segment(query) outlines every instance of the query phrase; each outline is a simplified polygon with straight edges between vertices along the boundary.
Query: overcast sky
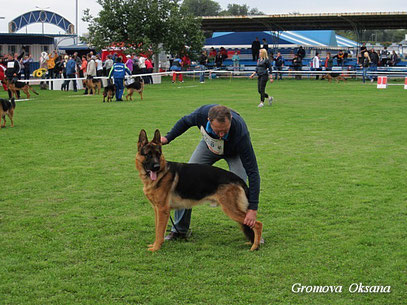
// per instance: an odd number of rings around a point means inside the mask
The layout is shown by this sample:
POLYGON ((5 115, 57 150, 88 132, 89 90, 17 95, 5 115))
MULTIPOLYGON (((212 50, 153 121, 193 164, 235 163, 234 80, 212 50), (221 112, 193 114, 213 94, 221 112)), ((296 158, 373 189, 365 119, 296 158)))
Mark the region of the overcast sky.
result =
MULTIPOLYGON (((338 1, 322 0, 304 1, 290 0, 286 5, 284 1, 258 0, 236 0, 232 1, 226 0, 219 0, 218 2, 222 8, 226 8, 228 4, 234 3, 239 4, 246 4, 251 8, 257 8, 267 14, 281 14, 293 12, 306 13, 321 13, 350 12, 388 12, 407 11, 407 0, 391 0, 387 1, 369 0, 342 0, 338 1)), ((67 19, 75 25, 76 0, 38 0, 34 1, 30 0, 0 0, 1 5, 0 16, 6 19, 0 19, 0 32, 4 33, 8 31, 8 23, 15 18, 22 14, 32 10, 38 9, 36 6, 58 13, 67 19)), ((81 21, 84 9, 89 8, 92 15, 97 15, 100 7, 95 0, 78 0, 79 21, 79 33, 82 34, 87 31, 87 24, 81 21)), ((52 33, 57 33, 63 30, 55 26, 44 24, 45 32, 52 33)), ((30 25, 27 29, 28 33, 41 33, 42 30, 41 25, 30 25)), ((18 33, 26 33, 25 28, 18 33)))

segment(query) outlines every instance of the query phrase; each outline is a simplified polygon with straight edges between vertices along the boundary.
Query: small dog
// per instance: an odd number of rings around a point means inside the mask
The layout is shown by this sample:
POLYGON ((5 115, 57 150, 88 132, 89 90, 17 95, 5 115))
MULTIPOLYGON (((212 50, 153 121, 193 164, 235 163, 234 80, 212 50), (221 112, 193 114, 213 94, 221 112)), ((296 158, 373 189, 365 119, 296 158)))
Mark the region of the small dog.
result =
POLYGON ((22 90, 26 95, 28 100, 29 98, 30 100, 30 91, 37 95, 39 94, 27 83, 20 81, 8 81, 7 84, 8 90, 9 88, 12 93, 12 97, 16 97, 17 99, 17 91, 18 91, 22 90))
POLYGON ((113 97, 115 94, 116 90, 116 86, 114 84, 110 83, 105 87, 104 86, 103 97, 103 102, 105 102, 107 97, 107 102, 111 102, 113 97))
POLYGON ((94 95, 97 90, 97 94, 100 94, 101 88, 101 81, 102 80, 98 79, 89 78, 85 80, 85 86, 86 86, 88 90, 88 94, 90 94, 94 95))
POLYGON ((330 81, 331 83, 332 79, 336 79, 335 80, 338 84, 340 80, 344 81, 345 83, 346 79, 339 73, 329 73, 327 74, 322 76, 322 79, 327 79, 329 83, 330 81))
POLYGON ((14 122, 13 120, 14 112, 16 105, 14 97, 13 96, 10 101, 6 99, 0 99, 0 120, 1 128, 4 128, 6 124, 6 118, 5 120, 6 115, 8 116, 11 122, 11 127, 14 127, 14 122), (1 122, 3 119, 3 124, 1 124, 1 122))
POLYGON ((242 179, 233 173, 216 167, 200 164, 190 164, 171 162, 167 162, 162 153, 161 136, 159 130, 155 131, 153 140, 149 143, 144 129, 140 131, 138 143, 138 151, 135 162, 144 186, 143 191, 153 206, 155 213, 155 242, 149 246, 149 251, 156 251, 160 249, 164 241, 165 230, 167 226, 171 209, 189 208, 208 201, 218 203, 226 214, 241 225, 244 233, 251 243, 251 251, 259 249, 263 225, 258 220, 253 228, 243 224, 248 206, 248 187, 242 179))
POLYGON ((143 96, 144 82, 142 78, 138 76, 139 77, 132 78, 135 80, 127 85, 126 84, 127 92, 126 99, 127 101, 130 97, 130 100, 132 100, 132 96, 134 92, 135 91, 136 91, 140 94, 141 100, 143 100, 143 96))

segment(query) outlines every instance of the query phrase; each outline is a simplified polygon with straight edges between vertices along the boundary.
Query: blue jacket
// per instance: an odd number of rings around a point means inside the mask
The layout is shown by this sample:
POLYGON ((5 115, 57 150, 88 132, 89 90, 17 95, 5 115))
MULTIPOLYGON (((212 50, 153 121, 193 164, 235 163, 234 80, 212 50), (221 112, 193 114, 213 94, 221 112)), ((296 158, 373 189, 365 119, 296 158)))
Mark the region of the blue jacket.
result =
POLYGON ((126 73, 129 75, 131 75, 131 71, 128 69, 124 63, 115 63, 112 67, 109 73, 109 76, 108 76, 110 79, 112 72, 113 74, 113 78, 119 78, 124 79, 126 73))
POLYGON ((76 61, 74 59, 70 59, 66 64, 66 74, 68 75, 75 74, 76 70, 76 61))
MULTIPOLYGON (((227 138, 224 142, 224 157, 232 157, 239 156, 247 174, 249 182, 249 209, 257 210, 259 198, 260 186, 260 177, 256 157, 251 142, 250 136, 245 122, 238 113, 232 110, 232 119, 231 126, 227 138)), ((197 126, 199 130, 201 126, 206 127, 208 120, 209 109, 216 105, 213 104, 211 105, 205 105, 197 109, 192 113, 181 118, 174 126, 171 131, 167 133, 166 137, 169 143, 170 142, 193 126, 197 126)))

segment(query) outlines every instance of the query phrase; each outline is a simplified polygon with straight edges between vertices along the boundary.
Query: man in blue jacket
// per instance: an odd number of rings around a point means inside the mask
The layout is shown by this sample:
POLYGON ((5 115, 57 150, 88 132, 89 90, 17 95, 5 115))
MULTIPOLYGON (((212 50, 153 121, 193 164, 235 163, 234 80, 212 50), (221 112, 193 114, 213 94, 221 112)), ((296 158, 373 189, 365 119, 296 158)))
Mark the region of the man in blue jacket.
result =
MULTIPOLYGON (((70 57, 70 58, 67 62, 65 67, 66 75, 67 76, 68 80, 65 80, 63 86, 62 86, 67 92, 69 89, 69 85, 70 81, 69 79, 73 79, 76 78, 76 67, 76 62, 75 57, 70 57)), ((73 91, 76 92, 77 92, 77 85, 76 80, 72 80, 73 84, 73 91)))
MULTIPOLYGON (((195 163, 212 165, 219 160, 224 159, 228 164, 230 171, 234 173, 244 180, 249 180, 249 204, 244 223, 252 228, 256 221, 260 187, 260 177, 256 158, 246 124, 239 114, 225 106, 219 105, 204 105, 188 115, 180 119, 166 136, 161 138, 162 144, 167 144, 182 134, 192 126, 196 126, 202 134, 202 139, 191 156, 189 163, 195 163)), ((169 240, 188 237, 187 236, 191 218, 191 209, 175 210, 175 226, 170 234, 164 239, 169 240)))
POLYGON ((131 75, 131 72, 122 61, 122 57, 116 57, 116 62, 112 67, 110 71, 108 76, 110 80, 112 74, 113 72, 114 85, 115 83, 116 89, 116 101, 123 101, 122 97, 124 90, 124 82, 125 74, 131 75))

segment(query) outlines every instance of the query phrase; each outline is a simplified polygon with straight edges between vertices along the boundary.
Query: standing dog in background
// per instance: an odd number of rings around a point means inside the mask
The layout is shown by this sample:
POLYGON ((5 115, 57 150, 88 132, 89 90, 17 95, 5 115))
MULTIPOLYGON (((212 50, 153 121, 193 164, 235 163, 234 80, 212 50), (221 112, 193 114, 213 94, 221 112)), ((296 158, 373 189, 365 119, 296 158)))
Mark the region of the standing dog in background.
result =
POLYGON ((39 94, 28 84, 28 83, 20 81, 8 81, 7 84, 8 89, 12 92, 12 97, 16 97, 17 99, 17 91, 22 90, 26 95, 28 100, 29 98, 30 100, 30 91, 37 95, 39 94))
POLYGON ((14 112, 16 105, 14 98, 13 96, 10 101, 6 99, 0 99, 0 120, 1 128, 4 128, 6 124, 6 118, 5 120, 6 115, 8 116, 11 122, 11 127, 14 127, 14 122, 13 120, 14 112), (1 124, 2 120, 4 122, 1 124))
POLYGON ((105 102, 107 97, 107 102, 111 102, 114 95, 115 95, 116 89, 115 85, 111 83, 107 83, 109 84, 105 87, 104 86, 103 97, 103 102, 105 102))
POLYGON ((224 212, 232 219, 240 224, 244 233, 252 245, 250 251, 259 249, 263 225, 258 220, 253 227, 243 225, 248 207, 248 187, 242 179, 233 173, 210 165, 167 162, 162 153, 161 135, 158 129, 155 132, 153 141, 148 142, 146 131, 142 129, 139 135, 138 148, 135 163, 144 186, 143 191, 153 206, 155 213, 155 242, 149 246, 149 251, 156 251, 160 249, 164 241, 164 235, 170 215, 170 209, 188 208, 209 201, 221 205, 224 212))
POLYGON ((142 78, 138 76, 138 77, 133 78, 129 78, 126 85, 127 91, 126 99, 127 101, 130 97, 130 100, 132 100, 132 96, 134 92, 135 91, 136 91, 140 94, 141 100, 143 100, 143 96, 144 82, 142 78), (129 80, 134 80, 132 81, 129 80))

